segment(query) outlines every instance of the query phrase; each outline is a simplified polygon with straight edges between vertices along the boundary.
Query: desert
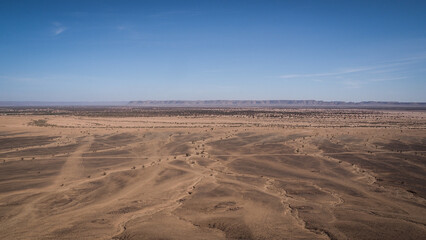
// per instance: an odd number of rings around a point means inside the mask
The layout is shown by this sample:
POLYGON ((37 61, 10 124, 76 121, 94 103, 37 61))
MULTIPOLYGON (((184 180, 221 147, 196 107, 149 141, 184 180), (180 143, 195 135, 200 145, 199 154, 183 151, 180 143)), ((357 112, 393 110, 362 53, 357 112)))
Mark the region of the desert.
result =
POLYGON ((0 0, 0 240, 314 240, 426 240, 426 1, 390 1, 182 0, 128 1, 96 0, 0 0))
POLYGON ((365 109, 294 109, 272 108, 156 108, 121 107, 88 107, 36 108, 1 108, 0 125, 0 239, 422 239, 426 234, 426 114, 425 110, 365 109))

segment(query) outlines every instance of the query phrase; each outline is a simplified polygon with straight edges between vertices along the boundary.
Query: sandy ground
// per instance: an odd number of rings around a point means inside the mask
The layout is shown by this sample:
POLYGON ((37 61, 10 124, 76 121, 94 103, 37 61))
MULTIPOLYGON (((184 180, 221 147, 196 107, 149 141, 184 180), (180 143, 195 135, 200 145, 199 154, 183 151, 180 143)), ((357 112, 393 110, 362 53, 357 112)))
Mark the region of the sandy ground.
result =
POLYGON ((193 114, 137 117, 65 115, 0 115, 0 239, 424 239, 426 233, 426 113, 410 111, 345 111, 317 110, 313 112, 276 110, 277 113, 193 114))

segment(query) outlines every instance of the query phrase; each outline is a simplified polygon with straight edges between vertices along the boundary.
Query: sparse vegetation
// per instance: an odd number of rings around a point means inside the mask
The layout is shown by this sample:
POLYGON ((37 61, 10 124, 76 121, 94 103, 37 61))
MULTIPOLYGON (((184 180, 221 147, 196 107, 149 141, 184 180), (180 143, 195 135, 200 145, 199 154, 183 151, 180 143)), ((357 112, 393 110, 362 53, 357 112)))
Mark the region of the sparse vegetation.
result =
POLYGON ((46 119, 39 119, 37 120, 33 120, 28 124, 30 125, 42 127, 53 126, 49 124, 48 124, 46 119))

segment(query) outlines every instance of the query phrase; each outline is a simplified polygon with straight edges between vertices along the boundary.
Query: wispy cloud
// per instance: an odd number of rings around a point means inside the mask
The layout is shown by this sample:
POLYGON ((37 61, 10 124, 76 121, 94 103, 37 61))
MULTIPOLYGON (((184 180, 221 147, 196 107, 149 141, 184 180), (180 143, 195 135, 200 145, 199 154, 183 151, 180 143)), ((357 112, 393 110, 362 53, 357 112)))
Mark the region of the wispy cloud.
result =
POLYGON ((53 35, 56 36, 57 36, 64 32, 67 28, 60 23, 58 22, 54 22, 52 23, 54 27, 53 30, 53 35))
POLYGON ((407 77, 391 77, 389 78, 374 78, 369 80, 369 81, 376 82, 391 81, 398 80, 407 79, 407 77))
POLYGON ((404 77, 385 77, 379 78, 376 74, 383 74, 393 72, 397 72, 401 70, 405 65, 409 65, 418 62, 426 60, 426 55, 420 55, 414 57, 398 59, 390 61, 384 63, 371 66, 364 66, 341 69, 333 71, 320 73, 294 74, 288 74, 279 76, 279 78, 284 79, 296 79, 300 78, 309 79, 329 77, 342 77, 349 76, 355 74, 367 74, 371 77, 375 77, 370 81, 378 81, 397 80, 406 78, 404 77))
POLYGON ((299 78, 304 78, 317 77, 336 76, 353 73, 362 72, 367 71, 373 69, 370 67, 366 67, 362 68, 355 68, 342 70, 331 72, 322 73, 304 74, 294 74, 282 75, 278 77, 284 79, 299 78))
POLYGON ((301 74, 294 74, 282 75, 278 77, 284 79, 299 78, 323 77, 334 76, 339 76, 365 72, 370 72, 374 71, 384 73, 390 71, 396 71, 395 67, 401 66, 407 64, 407 62, 400 62, 396 63, 392 63, 367 67, 360 67, 350 68, 328 72, 323 73, 301 74))
POLYGON ((421 54, 411 57, 394 59, 369 66, 362 66, 338 69, 333 71, 314 73, 289 74, 278 76, 279 79, 292 80, 296 81, 299 80, 324 83, 330 84, 331 83, 340 85, 345 88, 354 89, 359 89, 372 84, 384 84, 389 81, 399 81, 408 80, 414 75, 419 73, 419 70, 414 70, 417 72, 413 74, 413 66, 417 66, 420 64, 425 64, 426 60, 426 54, 421 54))

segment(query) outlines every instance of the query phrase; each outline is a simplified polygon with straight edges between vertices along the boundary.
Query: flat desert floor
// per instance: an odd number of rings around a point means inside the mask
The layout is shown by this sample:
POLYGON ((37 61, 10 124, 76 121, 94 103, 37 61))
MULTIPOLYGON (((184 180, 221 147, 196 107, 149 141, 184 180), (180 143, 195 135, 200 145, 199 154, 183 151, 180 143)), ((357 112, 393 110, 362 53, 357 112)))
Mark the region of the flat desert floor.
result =
POLYGON ((426 239, 426 111, 279 109, 156 109, 111 108, 87 109, 65 108, 61 109, 2 109, 0 117, 0 239, 282 239, 426 239))

